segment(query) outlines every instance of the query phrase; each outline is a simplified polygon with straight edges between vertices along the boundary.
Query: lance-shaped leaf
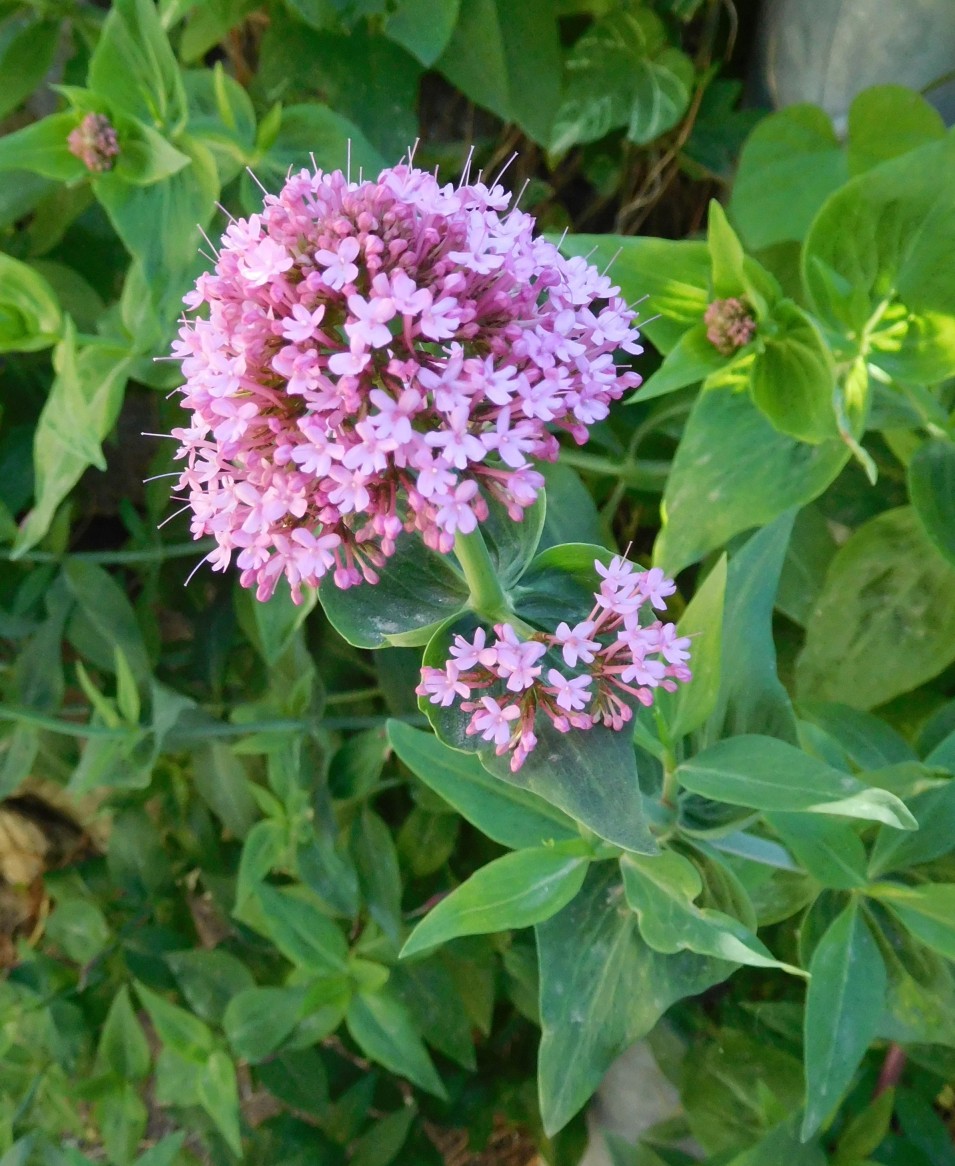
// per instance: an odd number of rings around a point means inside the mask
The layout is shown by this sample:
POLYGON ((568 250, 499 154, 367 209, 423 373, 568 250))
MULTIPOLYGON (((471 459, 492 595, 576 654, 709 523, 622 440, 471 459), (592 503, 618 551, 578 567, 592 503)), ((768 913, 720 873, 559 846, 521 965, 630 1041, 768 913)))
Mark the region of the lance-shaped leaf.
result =
POLYGON ((891 883, 878 883, 868 888, 868 894, 878 899, 890 908, 914 937, 948 959, 955 960, 955 883, 937 883, 909 886, 891 883))
POLYGON ((807 995, 805 1031, 806 1102, 801 1137, 807 1141, 823 1123, 846 1091, 865 1052, 878 1032, 886 997, 887 974, 879 948, 859 910, 857 901, 853 900, 827 929, 815 949, 809 967, 811 977, 807 995))
POLYGON ((934 545, 951 563, 955 564, 955 442, 949 439, 936 438, 925 442, 916 452, 909 464, 907 474, 909 494, 916 513, 926 533, 934 545))
POLYGON ((765 811, 800 811, 880 821, 902 829, 917 829, 915 820, 899 798, 885 790, 866 786, 861 781, 814 758, 797 748, 777 739, 758 735, 746 735, 727 739, 705 750, 678 767, 677 776, 683 787, 713 800, 765 811))
POLYGON ((696 906, 694 901, 704 889, 697 867, 672 849, 654 857, 623 855, 620 860, 627 902, 638 915, 642 938, 655 950, 667 955, 686 950, 728 961, 762 967, 776 967, 796 975, 806 975, 801 969, 776 960, 762 942, 740 921, 721 911, 696 906))
POLYGON ((451 805, 465 818, 495 841, 513 849, 538 846, 545 842, 576 838, 580 835, 576 823, 560 810, 542 798, 492 776, 484 767, 476 755, 451 748, 431 734, 392 719, 387 725, 388 739, 399 758, 431 789, 451 805))
POLYGON ((457 937, 527 927, 549 918, 573 899, 583 883, 590 860, 589 848, 582 839, 574 842, 520 851, 505 856, 483 867, 437 904, 414 930, 402 949, 401 956, 407 956, 457 937))
POLYGON ((591 1096, 615 1057, 649 1031, 672 1003, 685 996, 695 995, 730 975, 734 965, 687 952, 666 956, 654 951, 641 939, 635 915, 624 908, 624 891, 613 863, 593 865, 580 893, 567 907, 537 927, 540 974, 540 1012, 542 1031, 539 1064, 540 1105, 545 1129, 550 1135, 563 1127, 591 1096))
POLYGON ((349 1032, 359 1047, 368 1057, 438 1097, 446 1098, 446 1091, 405 1006, 387 990, 374 993, 359 992, 350 1002, 346 1015, 346 1022, 349 1032))

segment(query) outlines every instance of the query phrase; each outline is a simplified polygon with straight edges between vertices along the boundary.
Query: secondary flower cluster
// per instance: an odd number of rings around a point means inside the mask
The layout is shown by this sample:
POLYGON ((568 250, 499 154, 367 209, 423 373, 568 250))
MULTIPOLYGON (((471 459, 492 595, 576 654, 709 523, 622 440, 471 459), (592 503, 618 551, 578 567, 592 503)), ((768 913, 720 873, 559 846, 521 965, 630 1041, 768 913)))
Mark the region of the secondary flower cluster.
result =
POLYGON ((446 708, 458 701, 462 711, 472 713, 466 732, 494 745, 497 755, 511 752, 510 769, 516 773, 538 742, 535 730, 539 713, 545 715, 559 731, 585 730, 601 723, 618 732, 633 717, 628 697, 649 707, 656 687, 674 692, 677 681, 689 681, 689 638, 678 636, 675 625, 656 619, 652 609, 665 610, 665 599, 676 587, 658 568, 638 573, 627 560, 616 556, 606 568, 598 561, 594 562, 602 580, 589 616, 574 626, 561 622, 554 633, 538 632, 523 640, 509 623, 494 625, 495 640, 489 641, 484 628, 477 628, 471 641, 457 634, 444 668, 423 667, 417 693, 446 708), (546 664, 547 652, 560 653, 566 672, 546 664))
POLYGON ((609 280, 581 258, 564 259, 553 244, 533 235, 534 219, 509 205, 509 195, 497 184, 439 185, 434 176, 401 164, 382 172, 376 181, 351 182, 340 172, 294 173, 278 196, 266 196, 263 211, 229 225, 213 272, 201 275, 185 303, 203 313, 184 322, 174 349, 185 376, 182 405, 192 413, 190 425, 173 431, 187 464, 177 484, 193 514, 192 534, 214 536, 218 546, 206 559, 221 571, 236 553, 242 582, 267 599, 284 572, 295 596, 330 572, 339 588, 375 580, 402 530, 418 530, 430 547, 448 552, 458 531, 469 533, 487 516, 487 496, 494 496, 519 520, 543 484, 530 459, 555 460, 558 429, 584 443, 589 425, 607 416, 609 403, 641 379, 613 363, 614 350, 639 353, 634 316, 609 280))

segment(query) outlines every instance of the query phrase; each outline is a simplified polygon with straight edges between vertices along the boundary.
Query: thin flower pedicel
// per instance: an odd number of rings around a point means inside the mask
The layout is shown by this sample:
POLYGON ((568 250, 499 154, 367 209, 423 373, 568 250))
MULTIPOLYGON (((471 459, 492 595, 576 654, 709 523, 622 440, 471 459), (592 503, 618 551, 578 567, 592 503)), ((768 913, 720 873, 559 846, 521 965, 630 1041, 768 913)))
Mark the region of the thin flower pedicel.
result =
POLYGON ((340 172, 294 173, 278 196, 267 195, 263 211, 229 225, 213 272, 203 274, 185 300, 189 309, 203 312, 184 323, 174 349, 186 378, 182 402, 192 421, 173 432, 186 465, 177 485, 193 512, 192 534, 213 536, 218 545, 207 557, 214 570, 224 570, 235 555, 242 582, 266 600, 284 574, 296 599, 330 573, 339 588, 376 579, 402 531, 419 531, 427 545, 444 553, 487 516, 487 498, 496 498, 516 521, 534 501, 544 481, 531 459, 556 460, 558 429, 583 444, 590 424, 607 416, 609 404, 641 379, 614 363, 613 351, 639 352, 633 313, 609 279, 580 258, 564 259, 552 243, 533 236, 534 219, 510 205, 503 187, 476 182, 453 187, 405 164, 383 171, 375 181, 351 182, 340 172))

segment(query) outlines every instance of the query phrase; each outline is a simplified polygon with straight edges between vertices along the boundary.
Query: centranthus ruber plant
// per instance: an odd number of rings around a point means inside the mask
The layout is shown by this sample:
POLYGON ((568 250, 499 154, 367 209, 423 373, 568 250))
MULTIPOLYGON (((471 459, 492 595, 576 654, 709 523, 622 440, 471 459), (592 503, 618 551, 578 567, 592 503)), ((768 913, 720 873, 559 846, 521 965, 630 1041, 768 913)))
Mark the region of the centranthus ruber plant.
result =
POLYGON ((688 679, 687 640, 652 616, 675 587, 657 570, 642 573, 597 546, 552 547, 536 557, 546 510, 540 464, 558 459, 560 432, 578 442, 641 377, 614 356, 641 353, 635 315, 609 277, 582 258, 565 259, 498 183, 440 184, 435 176, 404 164, 382 171, 376 180, 352 182, 341 171, 292 173, 279 194, 266 196, 262 213, 229 223, 214 265, 185 299, 193 315, 183 323, 175 349, 186 376, 181 398, 192 422, 174 431, 186 464, 179 480, 196 538, 211 535, 218 545, 206 558, 217 571, 236 561, 241 583, 267 602, 284 576, 294 603, 315 587, 331 622, 357 647, 428 646, 418 694, 439 738, 458 749, 474 749, 488 769, 507 753, 506 779, 543 783, 540 791, 605 837, 636 848, 655 848, 643 820, 632 745, 620 731, 655 691, 688 679), (591 765, 611 769, 605 781, 618 792, 585 799, 560 783, 578 780, 591 765), (575 739, 585 730, 596 746, 586 761, 560 738, 575 739), (459 622, 462 617, 480 625, 466 641, 459 622), (543 761, 560 773, 556 787, 542 771, 543 761), (549 594, 546 616, 534 606, 549 594), (526 764, 540 743, 537 766, 526 764))

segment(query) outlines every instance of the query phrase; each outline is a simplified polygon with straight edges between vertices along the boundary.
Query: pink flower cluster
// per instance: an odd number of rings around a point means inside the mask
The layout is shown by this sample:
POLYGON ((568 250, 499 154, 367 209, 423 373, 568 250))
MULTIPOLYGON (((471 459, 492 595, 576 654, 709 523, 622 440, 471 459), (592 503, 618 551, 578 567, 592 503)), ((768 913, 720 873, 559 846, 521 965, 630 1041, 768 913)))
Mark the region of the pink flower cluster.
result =
POLYGON ((676 626, 652 616, 653 609, 662 610, 676 586, 657 568, 638 573, 627 560, 616 556, 606 568, 597 560, 594 565, 603 578, 588 617, 572 627, 562 621, 553 633, 538 632, 523 640, 509 623, 494 625, 495 640, 489 642, 484 628, 478 628, 471 641, 457 634, 444 668, 423 667, 417 693, 446 708, 458 701, 462 711, 472 713, 466 732, 494 745, 498 756, 511 752, 510 769, 516 773, 538 742, 534 727, 542 712, 559 731, 585 730, 601 723, 618 732, 633 716, 627 696, 649 707, 656 687, 674 692, 677 681, 689 681, 689 638, 678 636, 676 626), (568 673, 547 665, 547 653, 559 654, 568 673))
POLYGON ((430 547, 448 552, 458 531, 468 533, 487 516, 487 497, 495 497, 518 521, 543 484, 531 460, 557 458, 556 429, 584 443, 589 425, 607 416, 609 403, 641 379, 613 362, 614 350, 639 353, 634 315, 610 280, 581 258, 564 259, 553 244, 533 235, 534 219, 509 205, 509 195, 497 184, 441 185, 429 174, 402 164, 382 172, 376 181, 351 182, 340 172, 294 173, 278 196, 266 196, 263 212, 229 224, 213 272, 201 275, 185 303, 201 313, 184 322, 174 349, 186 379, 182 403, 191 413, 190 425, 173 431, 187 464, 177 484, 193 514, 193 536, 213 535, 218 545, 206 559, 223 571, 236 553, 242 583, 266 600, 284 573, 295 596, 330 572, 341 588, 376 578, 402 530, 418 530, 430 547))

